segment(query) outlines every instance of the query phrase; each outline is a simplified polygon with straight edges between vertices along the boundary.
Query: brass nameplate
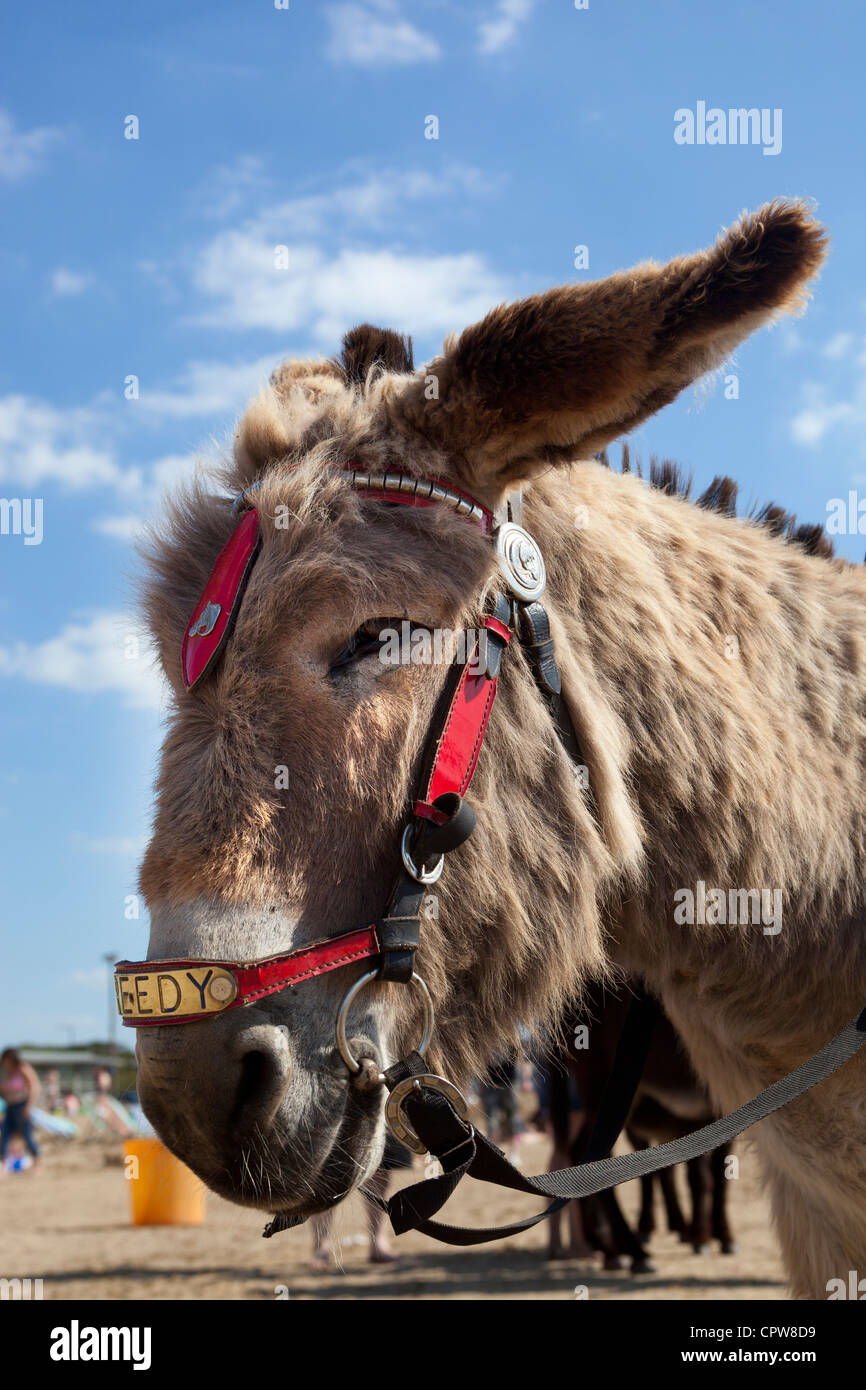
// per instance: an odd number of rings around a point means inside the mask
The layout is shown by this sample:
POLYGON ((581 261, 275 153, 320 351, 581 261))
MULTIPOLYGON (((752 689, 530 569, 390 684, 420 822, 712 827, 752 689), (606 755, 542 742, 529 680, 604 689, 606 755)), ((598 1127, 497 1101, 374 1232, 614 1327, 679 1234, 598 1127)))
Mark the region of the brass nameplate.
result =
POLYGON ((124 1020, 149 1021, 180 1019, 192 1015, 206 1015, 222 1011, 233 1002, 237 994, 237 981, 229 970, 203 963, 199 966, 160 969, 157 961, 152 971, 116 971, 114 979, 119 1014, 124 1020))

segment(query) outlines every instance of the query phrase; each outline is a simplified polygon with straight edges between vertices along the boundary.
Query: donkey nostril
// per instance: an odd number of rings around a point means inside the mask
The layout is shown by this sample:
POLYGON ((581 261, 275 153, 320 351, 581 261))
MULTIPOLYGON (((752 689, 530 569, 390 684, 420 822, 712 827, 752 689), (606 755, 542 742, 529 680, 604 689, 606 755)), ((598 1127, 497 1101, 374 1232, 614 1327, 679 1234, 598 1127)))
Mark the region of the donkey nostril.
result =
POLYGON ((268 1066, 268 1061, 264 1054, 258 1051, 253 1051, 245 1054, 241 1062, 241 1077, 236 1096, 236 1108, 240 1109, 255 1099, 260 1092, 266 1079, 268 1066))
POLYGON ((288 1058, 282 1050, 253 1048, 243 1053, 239 1062, 239 1077, 234 1104, 230 1118, 232 1123, 246 1126, 253 1123, 266 1124, 272 1119, 288 1087, 289 1075, 288 1058))

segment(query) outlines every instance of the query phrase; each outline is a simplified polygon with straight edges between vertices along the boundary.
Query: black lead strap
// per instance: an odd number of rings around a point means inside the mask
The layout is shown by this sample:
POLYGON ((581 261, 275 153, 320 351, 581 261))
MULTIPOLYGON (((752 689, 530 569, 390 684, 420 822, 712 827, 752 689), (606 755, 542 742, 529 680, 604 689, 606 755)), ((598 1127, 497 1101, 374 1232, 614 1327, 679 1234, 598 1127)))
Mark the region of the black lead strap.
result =
MULTIPOLYGON (((418 1095, 407 1098, 404 1106, 414 1129, 442 1164, 443 1175, 404 1189, 386 1202, 369 1193, 364 1194, 387 1212, 397 1235, 414 1228, 441 1242, 461 1246, 479 1245, 520 1233, 538 1224, 569 1200, 590 1195, 699 1156, 730 1141, 762 1119, 796 1099, 840 1068, 866 1044, 866 1008, 815 1055, 733 1112, 684 1137, 651 1149, 590 1161, 546 1175, 526 1176, 516 1169, 490 1140, 460 1120, 445 1097, 420 1085, 418 1095), (504 1227, 462 1228, 430 1219, 441 1207, 464 1175, 517 1191, 557 1199, 545 1211, 504 1227)), ((392 1071, 409 1068, 391 1082, 424 1069, 423 1059, 411 1057, 392 1071)), ((607 1134, 592 1139, 591 1152, 597 1151, 607 1140, 607 1134)))

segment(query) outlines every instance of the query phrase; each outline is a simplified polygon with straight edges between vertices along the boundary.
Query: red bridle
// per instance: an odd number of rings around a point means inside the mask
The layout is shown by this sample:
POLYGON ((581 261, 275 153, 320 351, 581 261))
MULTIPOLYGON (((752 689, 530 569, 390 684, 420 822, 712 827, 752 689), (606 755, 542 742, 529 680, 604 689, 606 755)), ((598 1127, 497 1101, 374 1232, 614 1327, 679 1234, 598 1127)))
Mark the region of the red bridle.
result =
MULTIPOLYGON (((114 972, 117 1003, 124 1025, 138 1027, 192 1022, 229 1009, 246 1006, 295 984, 363 960, 382 957, 387 949, 381 928, 384 923, 365 926, 290 952, 250 962, 177 959, 118 963, 114 972)), ((498 665, 482 661, 478 642, 457 675, 413 812, 417 823, 446 824, 449 815, 440 808, 462 798, 475 771, 496 693, 498 665)), ((261 544, 258 510, 251 506, 243 514, 214 565, 185 632, 181 656, 184 685, 191 693, 215 666, 229 638, 261 544)), ((376 500, 414 506, 449 505, 491 535, 494 522, 490 510, 450 484, 394 471, 376 475, 347 464, 354 486, 376 500)), ((510 629, 502 617, 488 616, 481 620, 486 636, 501 651, 510 642, 510 629)), ((416 872, 407 845, 409 827, 404 835, 404 865, 419 883, 433 880, 416 872)), ((235 505, 247 503, 245 493, 235 505)))

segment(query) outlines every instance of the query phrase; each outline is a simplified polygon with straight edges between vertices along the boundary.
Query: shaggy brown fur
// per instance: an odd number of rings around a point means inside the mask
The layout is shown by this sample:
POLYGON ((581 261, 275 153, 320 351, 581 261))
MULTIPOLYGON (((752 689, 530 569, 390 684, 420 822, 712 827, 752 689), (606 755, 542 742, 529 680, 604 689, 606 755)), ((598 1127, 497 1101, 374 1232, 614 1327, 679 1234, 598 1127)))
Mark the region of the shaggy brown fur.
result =
MULTIPOLYGON (((720 362, 753 329, 799 304, 824 252, 824 235, 802 204, 777 202, 746 218, 707 252, 550 292, 494 311, 416 374, 391 335, 356 329, 342 362, 287 363, 242 419, 226 481, 233 492, 258 478, 264 545, 221 667, 193 698, 181 689, 180 638, 215 557, 233 527, 228 500, 199 489, 179 498, 153 548, 150 621, 178 701, 163 751, 154 836, 141 873, 144 893, 170 915, 199 900, 264 912, 291 901, 309 939, 380 915, 423 739, 444 670, 363 663, 335 683, 329 664, 365 619, 408 617, 438 628, 475 623, 479 593, 496 572, 489 541, 450 510, 387 508, 352 491, 336 463, 451 478, 490 505, 531 478, 524 515, 549 564, 549 606, 567 698, 589 771, 591 796, 578 785, 518 645, 508 652, 489 735, 470 794, 479 818, 475 835, 451 857, 438 889, 439 919, 426 925, 418 962, 438 1008, 433 1065, 463 1078, 515 1041, 517 1023, 547 1024, 587 978, 621 967, 646 978, 662 999, 716 1105, 731 1109, 818 1049, 866 1000, 863 761, 866 750, 866 574, 786 541, 777 515, 735 520, 733 486, 720 478, 695 507, 671 474, 661 489, 586 459, 720 362), (673 892, 701 880, 718 887, 783 889, 784 928, 772 937, 756 926, 676 926, 673 892), (274 766, 290 768, 289 791, 274 790, 274 766), (275 525, 279 506, 289 506, 291 527, 275 525)), ((757 1128, 795 1291, 823 1297, 826 1280, 866 1266, 864 1063, 855 1060, 815 1092, 757 1128)), ((141 1039, 143 1061, 156 1068, 168 1033, 178 1063, 202 1065, 221 1021, 141 1039)), ((397 1050, 417 1027, 415 992, 388 985, 382 992, 397 1050)), ((329 993, 289 991, 298 1020, 333 1006, 347 979, 329 993)), ((327 1035, 334 1013, 321 1011, 315 1026, 327 1035)))

